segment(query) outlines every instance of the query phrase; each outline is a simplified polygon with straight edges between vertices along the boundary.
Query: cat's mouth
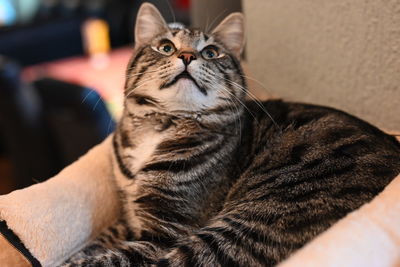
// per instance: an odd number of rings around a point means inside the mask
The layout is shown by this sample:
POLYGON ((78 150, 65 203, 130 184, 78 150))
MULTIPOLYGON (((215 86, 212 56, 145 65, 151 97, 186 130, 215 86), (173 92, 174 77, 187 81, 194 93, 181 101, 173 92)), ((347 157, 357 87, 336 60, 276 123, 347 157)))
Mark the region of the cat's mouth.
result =
POLYGON ((191 80, 195 83, 197 82, 194 79, 187 70, 184 70, 184 71, 180 73, 180 74, 175 77, 175 80, 180 80, 178 79, 186 78, 191 80))
POLYGON ((162 85, 160 88, 160 90, 167 88, 173 85, 179 81, 181 79, 187 79, 192 81, 199 90, 199 91, 205 95, 207 95, 207 91, 197 83, 197 82, 190 74, 187 70, 185 70, 179 74, 171 81, 162 85))

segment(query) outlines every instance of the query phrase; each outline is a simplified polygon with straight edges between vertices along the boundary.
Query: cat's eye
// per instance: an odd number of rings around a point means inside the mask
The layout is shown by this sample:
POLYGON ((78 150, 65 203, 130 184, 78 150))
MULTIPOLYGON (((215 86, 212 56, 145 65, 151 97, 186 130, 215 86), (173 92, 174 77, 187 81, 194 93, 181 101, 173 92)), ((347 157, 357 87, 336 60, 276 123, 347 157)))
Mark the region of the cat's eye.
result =
POLYGON ((174 45, 171 41, 166 40, 162 41, 157 50, 163 54, 168 55, 172 55, 176 50, 174 45))
POLYGON ((218 49, 216 47, 212 46, 207 46, 209 47, 204 48, 201 53, 203 57, 203 58, 208 59, 214 59, 219 57, 218 49))

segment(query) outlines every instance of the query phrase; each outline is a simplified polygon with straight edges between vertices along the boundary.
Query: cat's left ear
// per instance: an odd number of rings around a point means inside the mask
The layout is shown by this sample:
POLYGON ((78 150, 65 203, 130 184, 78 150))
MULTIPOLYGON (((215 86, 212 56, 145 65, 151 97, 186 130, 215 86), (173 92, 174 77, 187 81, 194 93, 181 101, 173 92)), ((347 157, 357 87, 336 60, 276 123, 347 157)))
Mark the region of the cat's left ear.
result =
POLYGON ((225 45, 228 49, 234 53, 237 58, 239 59, 244 47, 245 38, 244 35, 244 17, 242 13, 233 13, 228 16, 213 30, 212 34, 225 45))
POLYGON ((155 6, 149 3, 143 3, 140 8, 137 15, 135 29, 135 48, 145 44, 149 44, 154 37, 169 30, 167 24, 158 10, 155 6))

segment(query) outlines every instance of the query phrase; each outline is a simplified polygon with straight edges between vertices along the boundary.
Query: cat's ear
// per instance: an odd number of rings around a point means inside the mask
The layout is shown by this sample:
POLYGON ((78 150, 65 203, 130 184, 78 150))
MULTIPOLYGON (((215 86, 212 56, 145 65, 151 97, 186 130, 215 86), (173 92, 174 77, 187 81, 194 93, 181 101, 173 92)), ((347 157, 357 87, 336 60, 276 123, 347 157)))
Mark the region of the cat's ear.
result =
POLYGON ((212 34, 219 40, 230 50, 239 58, 243 50, 245 38, 244 33, 244 18, 242 13, 233 13, 228 16, 213 30, 212 34))
POLYGON ((165 21, 160 13, 157 8, 153 5, 149 3, 143 3, 140 8, 137 15, 135 29, 135 47, 138 47, 144 44, 150 43, 151 40, 159 34, 168 31, 168 27, 165 21))

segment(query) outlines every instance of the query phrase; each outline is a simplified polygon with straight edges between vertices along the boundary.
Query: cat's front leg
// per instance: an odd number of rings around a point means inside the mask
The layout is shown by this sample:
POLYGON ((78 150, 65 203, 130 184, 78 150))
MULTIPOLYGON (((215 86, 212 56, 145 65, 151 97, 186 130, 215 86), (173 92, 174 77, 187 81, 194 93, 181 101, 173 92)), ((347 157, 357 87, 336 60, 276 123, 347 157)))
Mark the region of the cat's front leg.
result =
POLYGON ((63 266, 72 266, 80 263, 89 258, 104 254, 105 253, 120 243, 124 241, 133 241, 133 233, 129 228, 125 220, 121 219, 117 221, 117 222, 101 232, 99 236, 97 236, 95 240, 91 241, 85 248, 75 254, 64 263, 63 266))
POLYGON ((62 266, 65 267, 80 266, 99 267, 103 266, 106 267, 117 266, 124 267, 133 266, 142 267, 153 266, 158 260, 164 252, 164 251, 152 243, 144 241, 122 241, 113 248, 103 250, 102 253, 81 258, 77 258, 66 263, 62 266))

